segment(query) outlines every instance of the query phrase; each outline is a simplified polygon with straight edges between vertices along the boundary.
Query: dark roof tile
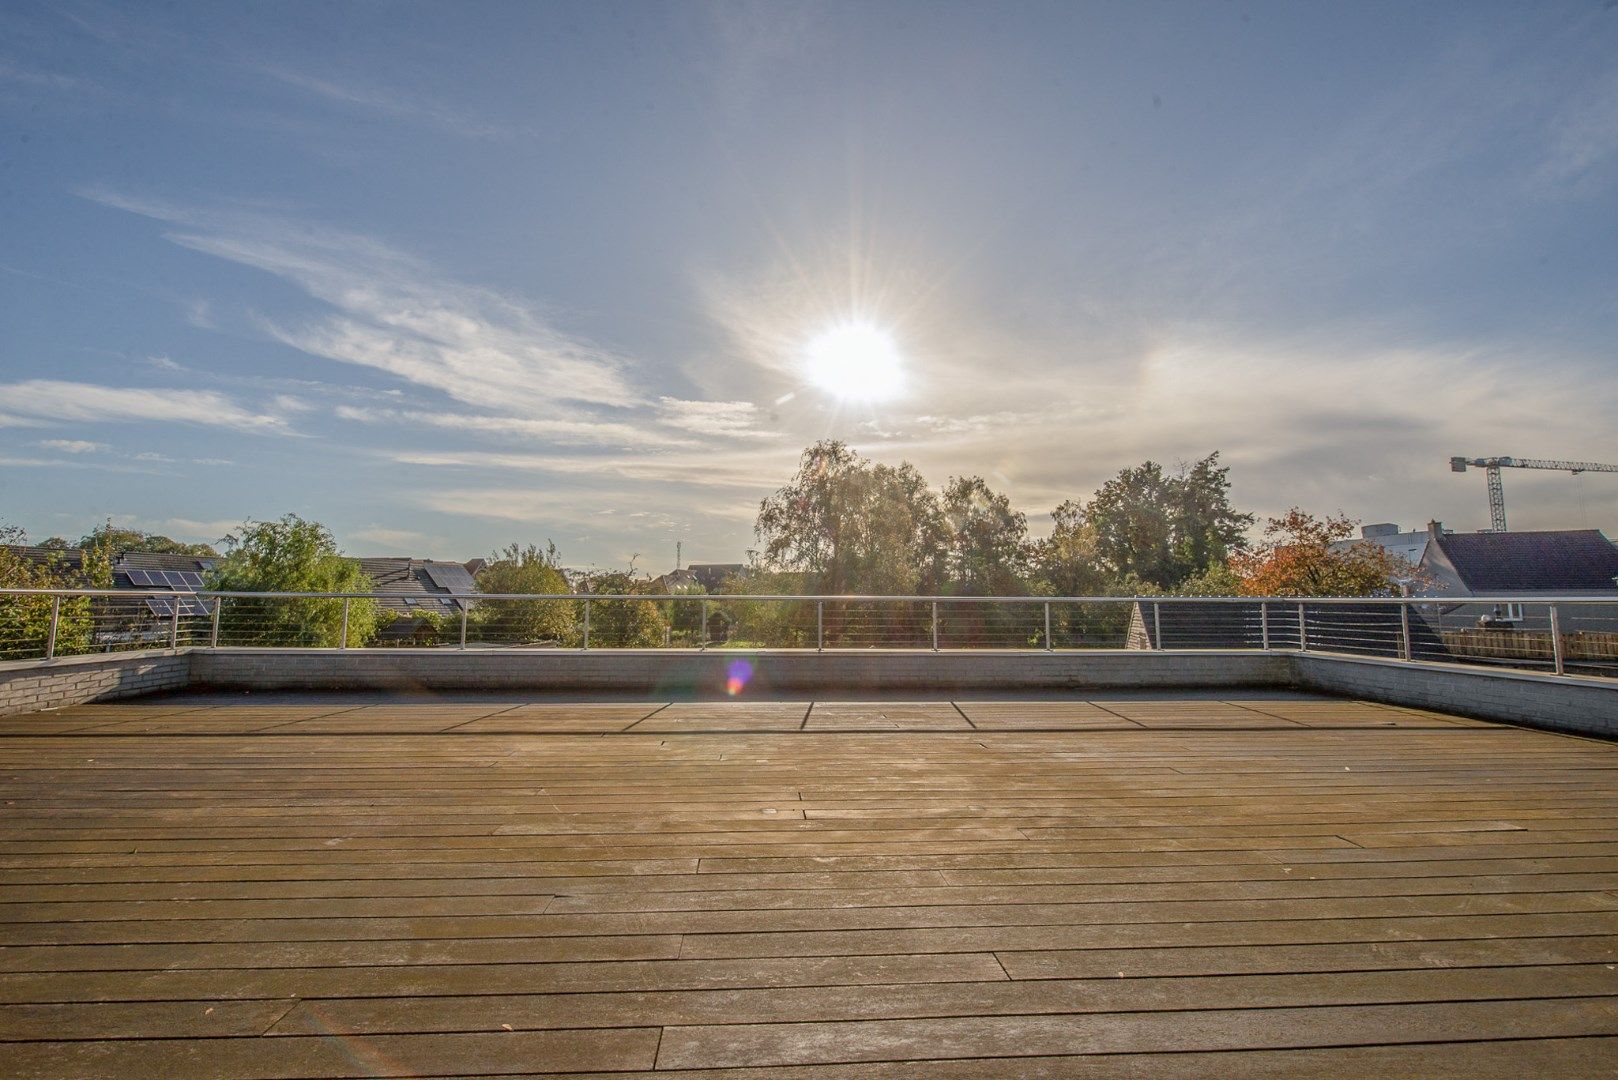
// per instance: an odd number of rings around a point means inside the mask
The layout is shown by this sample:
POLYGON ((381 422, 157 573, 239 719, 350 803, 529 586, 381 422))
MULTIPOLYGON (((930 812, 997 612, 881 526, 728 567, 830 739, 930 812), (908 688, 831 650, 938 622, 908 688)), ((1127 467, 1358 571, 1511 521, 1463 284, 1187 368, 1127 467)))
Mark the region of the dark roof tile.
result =
POLYGON ((1618 590, 1618 548, 1598 530, 1442 534, 1436 541, 1466 586, 1474 592, 1524 590, 1618 590))

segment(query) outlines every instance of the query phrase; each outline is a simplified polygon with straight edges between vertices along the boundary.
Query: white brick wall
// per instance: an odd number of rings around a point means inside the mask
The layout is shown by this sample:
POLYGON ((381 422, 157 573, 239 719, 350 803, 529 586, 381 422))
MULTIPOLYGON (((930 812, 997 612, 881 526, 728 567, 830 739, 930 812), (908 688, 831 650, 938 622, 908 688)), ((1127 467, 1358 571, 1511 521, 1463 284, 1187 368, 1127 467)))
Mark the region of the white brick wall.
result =
POLYGON ((24 713, 99 700, 132 696, 185 687, 190 681, 190 657, 183 651, 175 652, 163 651, 62 658, 49 661, 0 663, 0 715, 24 713))

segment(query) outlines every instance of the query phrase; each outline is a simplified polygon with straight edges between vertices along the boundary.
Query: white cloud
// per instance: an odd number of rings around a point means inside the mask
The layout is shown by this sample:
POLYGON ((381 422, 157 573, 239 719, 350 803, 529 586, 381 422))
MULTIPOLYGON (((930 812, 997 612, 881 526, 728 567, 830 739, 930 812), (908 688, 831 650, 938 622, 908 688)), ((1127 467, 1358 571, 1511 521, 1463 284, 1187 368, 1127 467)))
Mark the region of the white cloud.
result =
POLYGON ((266 75, 284 84, 339 105, 356 108, 396 119, 419 123, 450 133, 471 138, 491 138, 506 134, 497 126, 418 94, 349 82, 339 82, 280 67, 266 66, 259 69, 266 75))
POLYGON ((659 419, 668 426, 704 435, 754 439, 775 437, 776 432, 762 429, 757 426, 764 417, 753 403, 745 401, 712 401, 690 400, 664 396, 659 399, 659 419))
POLYGON ((647 425, 588 419, 529 419, 516 417, 348 406, 339 406, 333 411, 337 418, 365 423, 393 423, 462 431, 517 440, 534 440, 556 445, 596 446, 651 449, 694 446, 693 440, 669 435, 647 425))
POLYGON ((59 439, 40 440, 39 445, 45 448, 71 454, 90 454, 103 452, 109 449, 108 444, 85 440, 59 439))
MULTIPOLYGON (((731 456, 700 453, 642 455, 570 456, 538 454, 456 451, 437 452, 394 451, 390 459, 402 464, 547 473, 560 477, 608 477, 664 487, 671 490, 725 488, 735 491, 742 504, 755 509, 758 496, 776 488, 789 476, 801 451, 794 447, 783 451, 731 456)), ((704 508, 713 506, 711 501, 703 502, 704 508)), ((601 497, 597 504, 611 501, 601 497)))
POLYGON ((86 198, 179 226, 168 238, 181 246, 281 277, 332 309, 330 315, 299 323, 262 319, 263 329, 280 342, 315 356, 376 369, 483 409, 532 416, 564 416, 572 403, 625 407, 643 402, 625 375, 626 361, 609 350, 558 329, 529 306, 490 289, 444 280, 419 260, 365 237, 239 211, 214 212, 191 210, 106 192, 85 192, 86 198))
POLYGON ((165 421, 224 427, 257 433, 284 433, 288 431, 282 419, 252 412, 231 399, 213 392, 190 390, 159 390, 107 386, 55 380, 33 380, 0 385, 0 400, 4 400, 8 409, 32 418, 61 421, 104 422, 165 421))

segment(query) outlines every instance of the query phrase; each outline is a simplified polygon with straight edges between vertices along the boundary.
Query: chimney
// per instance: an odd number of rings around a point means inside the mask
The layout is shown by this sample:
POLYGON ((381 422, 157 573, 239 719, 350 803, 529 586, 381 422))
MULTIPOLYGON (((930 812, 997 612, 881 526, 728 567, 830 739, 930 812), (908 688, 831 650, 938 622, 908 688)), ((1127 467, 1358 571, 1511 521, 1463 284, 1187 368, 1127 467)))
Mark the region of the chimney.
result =
POLYGON ((1436 538, 1442 535, 1444 531, 1442 522, 1431 519, 1426 527, 1430 537, 1436 538))

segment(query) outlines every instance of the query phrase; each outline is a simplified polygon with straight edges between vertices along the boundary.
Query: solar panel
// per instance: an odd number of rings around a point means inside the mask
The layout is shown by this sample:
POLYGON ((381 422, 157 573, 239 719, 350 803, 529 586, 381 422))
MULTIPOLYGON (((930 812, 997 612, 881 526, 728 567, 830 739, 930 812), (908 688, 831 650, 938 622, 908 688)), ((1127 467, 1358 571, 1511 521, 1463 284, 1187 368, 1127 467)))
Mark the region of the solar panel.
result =
POLYGON ((202 588, 204 584, 204 580, 202 574, 195 572, 187 571, 183 571, 178 574, 183 581, 184 586, 194 591, 202 588))
POLYGON ((161 617, 171 617, 174 611, 173 602, 165 599, 155 599, 147 598, 145 603, 149 610, 161 617))
POLYGON ((442 565, 429 563, 423 567, 430 580, 438 587, 453 593, 469 593, 475 591, 475 583, 469 572, 462 566, 455 564, 442 565))
POLYGON ((150 575, 147 571, 140 569, 127 569, 125 572, 131 583, 134 585, 142 587, 150 587, 152 583, 150 575))

